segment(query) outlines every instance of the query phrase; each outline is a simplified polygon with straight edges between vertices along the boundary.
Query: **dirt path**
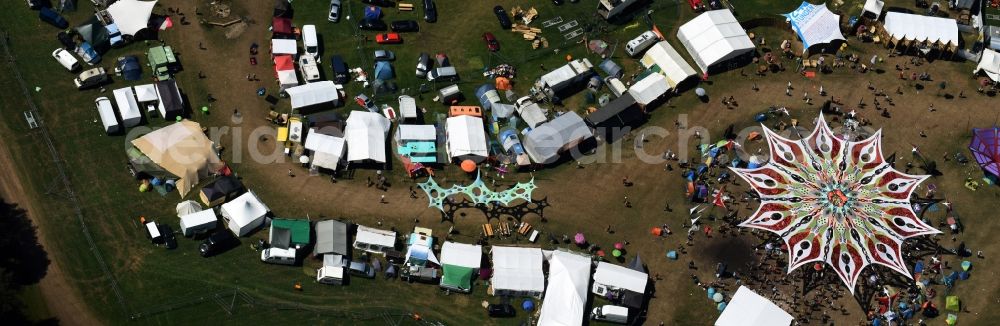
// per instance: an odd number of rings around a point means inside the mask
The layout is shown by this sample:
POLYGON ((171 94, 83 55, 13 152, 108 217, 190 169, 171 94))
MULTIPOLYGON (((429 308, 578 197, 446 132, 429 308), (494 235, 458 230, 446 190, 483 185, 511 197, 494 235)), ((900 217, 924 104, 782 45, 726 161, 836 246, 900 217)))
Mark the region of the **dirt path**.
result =
MULTIPOLYGON (((93 315, 81 298, 77 290, 69 284, 58 260, 50 251, 49 256, 50 262, 45 276, 40 282, 39 286, 49 311, 58 319, 61 324, 70 325, 97 325, 101 324, 93 315)), ((0 195, 9 202, 15 203, 21 208, 27 211, 27 214, 38 228, 37 236, 44 248, 51 248, 46 240, 45 224, 35 216, 35 205, 25 193, 9 151, 4 142, 0 138, 0 166, 7 167, 0 170, 0 195)))

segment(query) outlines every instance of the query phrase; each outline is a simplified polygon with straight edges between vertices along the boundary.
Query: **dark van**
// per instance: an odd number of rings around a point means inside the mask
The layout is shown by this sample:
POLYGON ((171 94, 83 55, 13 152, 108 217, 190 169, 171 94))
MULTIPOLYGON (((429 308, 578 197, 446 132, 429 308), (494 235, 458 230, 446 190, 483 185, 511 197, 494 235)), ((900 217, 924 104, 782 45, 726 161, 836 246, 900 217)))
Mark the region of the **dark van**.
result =
POLYGON ((348 82, 350 78, 350 74, 347 66, 342 57, 338 55, 331 56, 331 63, 332 69, 334 73, 334 79, 337 84, 344 84, 348 82))
POLYGON ((210 257, 224 252, 234 247, 239 244, 239 240, 228 230, 222 230, 213 234, 203 241, 199 247, 199 253, 204 257, 210 257))

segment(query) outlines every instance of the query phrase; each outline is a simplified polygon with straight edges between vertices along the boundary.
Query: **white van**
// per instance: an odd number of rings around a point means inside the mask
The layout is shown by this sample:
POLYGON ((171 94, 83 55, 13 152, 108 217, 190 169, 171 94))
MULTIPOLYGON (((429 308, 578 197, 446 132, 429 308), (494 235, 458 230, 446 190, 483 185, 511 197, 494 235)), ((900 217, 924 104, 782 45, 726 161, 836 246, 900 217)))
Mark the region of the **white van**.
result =
POLYGON ((346 259, 343 255, 335 254, 324 254, 323 259, 323 266, 319 269, 317 271, 316 281, 321 284, 342 285, 345 275, 346 267, 348 263, 346 259))
POLYGON ((68 51, 62 48, 58 48, 52 52, 52 56, 63 66, 69 71, 72 72, 78 70, 81 66, 78 60, 68 51))
POLYGON ((620 96, 625 93, 626 93, 628 89, 618 78, 614 77, 609 77, 605 79, 605 83, 615 96, 620 96))
POLYGON ((427 78, 428 81, 457 81, 459 78, 456 69, 452 65, 447 67, 439 67, 432 70, 428 73, 427 78))
POLYGON ((98 97, 95 101, 99 116, 103 126, 107 134, 112 134, 120 131, 121 127, 115 114, 111 101, 106 97, 98 97))
POLYGON ((620 306, 610 305, 606 305, 593 308, 591 315, 592 320, 623 324, 627 323, 628 317, 628 308, 620 306))
POLYGON ((299 68, 303 79, 308 83, 314 82, 320 80, 320 74, 318 65, 314 56, 308 55, 304 55, 299 57, 299 68))
POLYGON ((302 28, 302 38, 305 52, 315 58, 316 62, 321 62, 319 51, 319 45, 315 25, 304 25, 302 28))
POLYGON ((625 50, 628 55, 632 57, 638 56, 647 49, 654 44, 659 41, 655 33, 651 31, 646 31, 630 41, 626 45, 625 50))
POLYGON ((268 263, 275 264, 290 265, 294 265, 296 261, 296 249, 294 248, 284 249, 272 247, 273 248, 264 249, 261 253, 261 261, 268 263))

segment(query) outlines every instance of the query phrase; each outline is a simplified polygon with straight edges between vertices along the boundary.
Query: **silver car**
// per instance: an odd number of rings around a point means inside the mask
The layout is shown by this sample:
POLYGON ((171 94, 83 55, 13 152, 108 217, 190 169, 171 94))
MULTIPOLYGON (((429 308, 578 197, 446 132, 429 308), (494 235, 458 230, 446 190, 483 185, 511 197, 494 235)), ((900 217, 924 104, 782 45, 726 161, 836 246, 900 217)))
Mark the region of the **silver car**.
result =
POLYGON ((340 18, 341 6, 341 0, 330 0, 330 8, 328 17, 328 21, 333 22, 338 22, 340 18))

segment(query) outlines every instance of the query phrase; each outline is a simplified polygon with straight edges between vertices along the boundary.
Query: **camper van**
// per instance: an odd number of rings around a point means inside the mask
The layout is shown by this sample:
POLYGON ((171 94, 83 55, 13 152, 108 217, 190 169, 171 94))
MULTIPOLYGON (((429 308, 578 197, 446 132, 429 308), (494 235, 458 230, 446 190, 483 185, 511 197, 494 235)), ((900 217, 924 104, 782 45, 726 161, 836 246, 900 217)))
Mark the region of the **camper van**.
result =
POLYGON ((439 90, 439 99, 441 103, 446 105, 456 103, 462 100, 463 96, 459 89, 458 85, 450 85, 439 90))
POLYGON ((97 67, 85 71, 81 73, 78 77, 73 80, 78 89, 82 90, 88 88, 95 87, 104 83, 109 80, 107 73, 103 67, 97 67))
POLYGON ((200 234, 206 233, 216 228, 218 220, 213 210, 209 209, 186 215, 180 217, 180 226, 182 233, 185 237, 191 237, 200 234))
POLYGON ((641 54, 647 49, 654 44, 659 41, 655 33, 651 31, 646 31, 630 41, 626 45, 625 50, 628 55, 632 57, 635 57, 641 54))
POLYGON ((427 80, 433 82, 437 81, 441 82, 454 81, 458 81, 459 77, 456 70, 454 66, 449 66, 445 67, 439 67, 434 69, 429 72, 427 76, 427 80))
POLYGON ((296 249, 294 248, 283 249, 274 247, 270 247, 272 248, 264 249, 261 253, 261 261, 266 263, 288 265, 294 265, 296 262, 296 249))
POLYGON ((316 281, 321 284, 342 285, 345 277, 345 272, 348 262, 343 255, 335 254, 325 254, 323 257, 323 266, 319 269, 317 271, 316 281))
POLYGON ((308 83, 314 82, 320 80, 320 74, 316 59, 313 56, 306 55, 299 57, 299 66, 300 72, 304 80, 308 83))
POLYGON ((316 25, 309 25, 304 25, 302 28, 302 35, 303 45, 305 49, 305 52, 314 58, 317 63, 321 61, 319 53, 319 45, 316 30, 316 25))
POLYGON ((115 114, 111 101, 106 97, 100 97, 95 100, 95 104, 101 121, 107 134, 111 134, 119 132, 121 127, 115 114))
POLYGON ((350 75, 347 66, 342 57, 338 55, 331 56, 331 65, 334 75, 333 80, 338 84, 345 84, 349 81, 350 75))
POLYGON ((628 319, 628 308, 620 306, 610 305, 605 305, 603 306, 593 308, 591 315, 592 320, 609 322, 613 323, 626 324, 628 319))
POLYGON ((52 52, 52 56, 65 68, 70 72, 77 71, 81 66, 78 60, 68 51, 62 48, 58 48, 52 52))

